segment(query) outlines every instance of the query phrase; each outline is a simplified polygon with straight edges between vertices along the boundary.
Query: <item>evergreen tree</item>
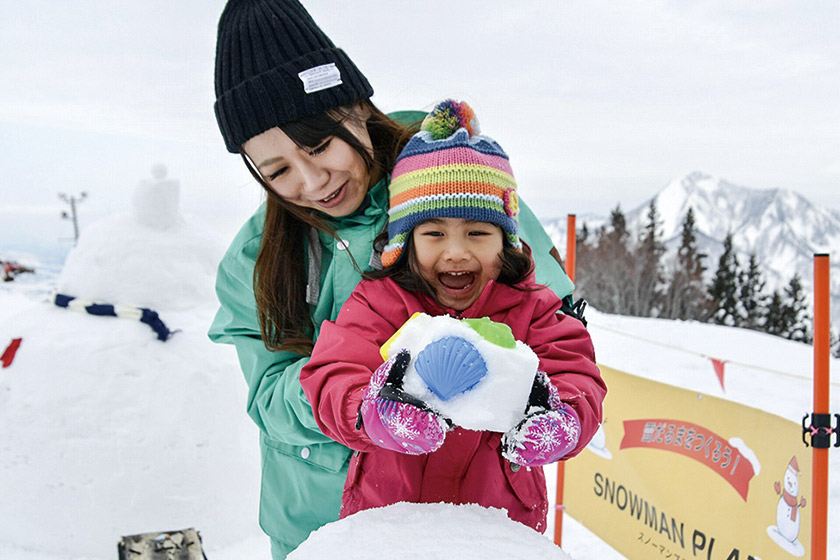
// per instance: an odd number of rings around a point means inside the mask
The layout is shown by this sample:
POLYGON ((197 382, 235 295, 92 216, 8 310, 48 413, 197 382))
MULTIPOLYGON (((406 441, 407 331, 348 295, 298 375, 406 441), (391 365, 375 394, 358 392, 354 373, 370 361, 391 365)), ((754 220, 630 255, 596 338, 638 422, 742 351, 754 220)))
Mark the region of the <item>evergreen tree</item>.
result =
POLYGON ((763 326, 763 330, 770 334, 778 336, 786 337, 791 330, 792 323, 781 293, 776 289, 769 298, 764 311, 763 326))
POLYGON ((812 343, 812 335, 810 325, 811 319, 808 313, 808 307, 805 293, 798 274, 794 274, 789 284, 785 289, 786 305, 791 322, 791 327, 787 337, 791 340, 808 343, 812 343))
POLYGON ((665 247, 661 240, 661 234, 660 229, 661 221, 654 198, 648 207, 647 220, 639 243, 633 254, 633 267, 629 286, 630 290, 627 313, 636 316, 651 316, 657 308, 661 298, 661 287, 663 280, 661 258, 665 251, 665 247))
POLYGON ((830 330, 830 343, 829 341, 831 355, 835 358, 840 358, 840 337, 836 331, 832 327, 830 330))
POLYGON ((739 282, 739 290, 738 325, 757 330, 761 328, 764 317, 763 311, 767 299, 764 293, 765 281, 761 272, 756 255, 753 251, 750 255, 746 270, 741 272, 739 282))
POLYGON ((587 224, 584 222, 579 232, 576 232, 576 240, 577 244, 587 244, 589 237, 589 232, 587 224))
POLYGON ((796 341, 808 343, 812 343, 812 337, 810 325, 811 319, 807 310, 806 296, 799 275, 795 273, 781 294, 777 289, 771 296, 765 310, 763 322, 763 330, 768 333, 796 341))
POLYGON ((705 270, 704 260, 707 255, 699 251, 697 245, 695 219, 693 209, 690 206, 682 223, 681 238, 681 243, 677 252, 675 265, 664 297, 663 308, 663 315, 668 318, 683 319, 705 320, 709 310, 709 299, 703 281, 703 274, 705 270))
POLYGON ((609 241, 616 244, 617 246, 626 248, 626 243, 629 236, 629 232, 627 228, 626 218, 619 205, 617 205, 616 208, 611 211, 609 227, 604 230, 606 236, 609 241))
POLYGON ((718 268, 709 291, 709 295, 712 301, 712 321, 718 324, 734 326, 738 326, 738 317, 737 310, 738 304, 739 264, 732 245, 732 233, 729 232, 724 241, 724 251, 719 260, 718 268))

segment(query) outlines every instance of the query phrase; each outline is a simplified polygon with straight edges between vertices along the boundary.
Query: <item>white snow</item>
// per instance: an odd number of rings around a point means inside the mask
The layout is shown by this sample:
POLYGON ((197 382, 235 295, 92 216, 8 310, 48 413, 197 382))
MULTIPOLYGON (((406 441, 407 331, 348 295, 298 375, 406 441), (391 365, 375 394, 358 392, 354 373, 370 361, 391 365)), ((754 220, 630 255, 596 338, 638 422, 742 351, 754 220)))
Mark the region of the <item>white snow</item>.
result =
POLYGON ((152 169, 152 180, 143 180, 136 187, 132 199, 134 216, 141 224, 157 229, 167 229, 180 222, 179 207, 180 183, 176 180, 166 178, 168 170, 164 164, 156 164, 152 169))
MULTIPOLYGON (((532 350, 519 340, 514 348, 504 348, 489 341, 459 320, 446 316, 432 317, 421 313, 414 316, 402 327, 389 346, 389 358, 404 348, 410 351, 412 358, 404 378, 404 391, 419 398, 459 426, 469 429, 505 432, 517 425, 523 419, 528 399, 539 364, 539 360, 532 350), (417 362, 422 353, 430 344, 448 337, 453 337, 468 341, 480 354, 487 372, 474 386, 445 400, 436 395, 417 371, 417 362)), ((437 371, 444 371, 444 363, 432 368, 437 371)), ((466 371, 465 367, 457 371, 466 371)))
POLYGON ((524 525, 510 521, 503 510, 470 505, 396 503, 390 506, 360 512, 340 522, 328 524, 315 532, 289 556, 289 560, 321 560, 325 558, 340 558, 344 560, 368 560, 372 558, 398 558, 408 560, 427 560, 431 558, 470 559, 501 558, 515 560, 545 559, 570 560, 569 556, 542 536, 524 525), (415 538, 408 538, 416 531, 415 538))
POLYGON ((164 179, 165 170, 158 167, 153 170, 160 179, 140 182, 134 190, 132 212, 115 213, 87 227, 77 246, 69 253, 56 289, 63 294, 96 302, 147 307, 154 310, 187 311, 198 305, 212 308, 215 300, 214 283, 215 272, 227 241, 204 225, 185 221, 178 212, 177 181, 164 179))
POLYGON ((257 430, 243 412, 246 392, 232 348, 212 344, 205 334, 216 308, 213 293, 215 270, 225 243, 203 227, 183 221, 163 232, 146 226, 123 213, 86 228, 57 282, 62 292, 106 303, 148 306, 157 312, 169 328, 180 330, 164 344, 149 326, 134 320, 94 316, 53 306, 43 288, 37 297, 14 292, 15 281, 0 292, 0 353, 13 338, 23 338, 14 361, 0 373, 0 558, 113 558, 117 540, 122 535, 195 526, 212 540, 207 546, 230 546, 256 534, 259 473, 257 430))
POLYGON ((738 450, 744 458, 748 460, 756 477, 761 473, 761 464, 755 452, 744 442, 742 438, 734 437, 728 441, 733 448, 738 450))
MULTIPOLYGON (((209 559, 269 558, 268 542, 258 529, 259 462, 256 430, 245 413, 246 388, 232 348, 210 343, 205 334, 217 305, 212 292, 214 269, 224 245, 200 225, 184 219, 166 230, 147 227, 126 213, 85 229, 58 282, 62 289, 90 299, 152 307, 170 327, 181 331, 165 344, 144 324, 126 319, 92 316, 58 308, 43 299, 55 279, 38 275, 28 284, 10 282, 0 287, 0 353, 12 338, 24 339, 13 363, 0 372, 0 558, 7 560, 104 560, 113 558, 120 535, 194 527, 201 532, 209 559)), ((812 347, 756 332, 697 323, 605 315, 589 308, 589 326, 600 363, 638 375, 770 411, 797 423, 812 407, 812 347), (710 357, 726 360, 725 392, 713 372, 710 357)), ((349 558, 370 546, 395 558, 398 545, 401 557, 520 558, 564 557, 547 540, 506 519, 500 512, 469 507, 401 505, 362 513, 322 528, 299 549, 296 558, 349 558), (427 536, 423 549, 405 548, 405 536, 410 530, 427 536)), ((566 515, 562 548, 573 558, 619 559, 623 557, 566 515)), ((830 453, 829 526, 840 518, 840 453, 830 453)), ((829 558, 840 554, 840 532, 830 533, 829 558)), ((554 497, 555 468, 548 468, 549 496, 554 497)), ((840 382, 830 386, 835 411, 840 382)), ((835 375, 839 360, 830 360, 835 375)))

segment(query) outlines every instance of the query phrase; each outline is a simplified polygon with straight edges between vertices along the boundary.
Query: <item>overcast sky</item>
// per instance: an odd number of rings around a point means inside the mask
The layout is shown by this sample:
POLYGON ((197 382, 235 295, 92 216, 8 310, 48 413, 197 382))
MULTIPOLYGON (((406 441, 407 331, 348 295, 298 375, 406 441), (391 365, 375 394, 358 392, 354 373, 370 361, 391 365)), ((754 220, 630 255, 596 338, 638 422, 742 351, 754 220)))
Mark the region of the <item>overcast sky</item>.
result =
MULTIPOLYGON (((662 1, 567 2, 556 0, 534 1, 308 0, 303 3, 335 43, 344 48, 375 87, 374 101, 385 110, 429 107, 444 96, 465 99, 475 107, 484 131, 507 149, 523 195, 542 218, 570 213, 605 212, 619 203, 628 210, 642 204, 672 179, 699 170, 751 188, 791 188, 820 203, 840 210, 840 2, 833 0, 732 2, 662 1)), ((181 181, 183 210, 216 220, 224 232, 248 213, 261 196, 236 156, 226 153, 213 116, 213 71, 216 24, 224 4, 222 0, 35 0, 7 4, 0 25, 0 212, 52 213, 60 206, 56 192, 89 192, 83 211, 97 213, 126 208, 132 189, 160 161, 181 181)))

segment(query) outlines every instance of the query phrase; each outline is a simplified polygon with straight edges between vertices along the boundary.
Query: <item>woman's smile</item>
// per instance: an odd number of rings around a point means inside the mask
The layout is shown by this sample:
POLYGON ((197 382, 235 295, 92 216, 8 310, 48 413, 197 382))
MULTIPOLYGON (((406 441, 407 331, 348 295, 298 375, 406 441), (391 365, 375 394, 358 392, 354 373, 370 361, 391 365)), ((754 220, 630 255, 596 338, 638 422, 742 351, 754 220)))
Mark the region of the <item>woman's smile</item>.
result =
POLYGON ((332 208, 341 205, 344 199, 344 194, 346 193, 346 189, 347 183, 345 183, 331 194, 324 198, 319 200, 318 203, 324 208, 332 208))

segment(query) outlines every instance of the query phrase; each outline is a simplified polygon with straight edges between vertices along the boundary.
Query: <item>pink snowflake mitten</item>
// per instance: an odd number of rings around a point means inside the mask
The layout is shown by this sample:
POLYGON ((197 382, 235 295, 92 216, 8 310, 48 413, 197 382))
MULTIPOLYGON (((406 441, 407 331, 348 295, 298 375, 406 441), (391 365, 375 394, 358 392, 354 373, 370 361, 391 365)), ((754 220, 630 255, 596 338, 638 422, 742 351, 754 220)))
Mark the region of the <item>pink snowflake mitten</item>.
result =
POLYGON ((502 454, 508 461, 524 466, 543 466, 559 460, 577 446, 580 435, 580 421, 573 408, 563 403, 556 388, 552 385, 544 372, 538 371, 529 400, 529 406, 524 419, 502 436, 502 454))
POLYGON ((361 423, 371 440, 380 447, 390 450, 415 455, 429 453, 435 451, 443 444, 448 426, 447 421, 420 400, 402 391, 404 373, 410 361, 410 355, 407 350, 403 350, 384 363, 375 371, 365 392, 359 414, 361 423))

